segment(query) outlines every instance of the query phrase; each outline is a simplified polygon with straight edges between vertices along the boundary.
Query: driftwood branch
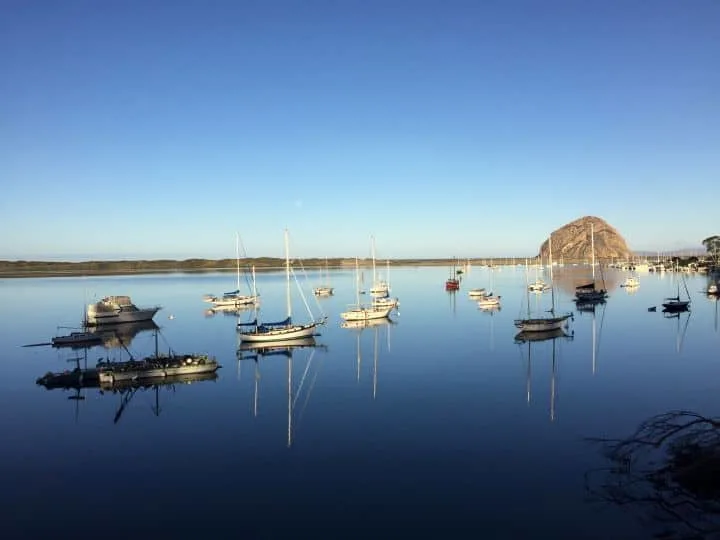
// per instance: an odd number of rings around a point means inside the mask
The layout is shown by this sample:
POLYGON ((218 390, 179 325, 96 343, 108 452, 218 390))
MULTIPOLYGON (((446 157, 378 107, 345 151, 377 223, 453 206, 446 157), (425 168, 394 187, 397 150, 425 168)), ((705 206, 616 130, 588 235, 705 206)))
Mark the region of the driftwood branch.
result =
POLYGON ((586 474, 586 488, 592 500, 607 502, 622 506, 642 508, 647 517, 651 517, 658 528, 660 537, 671 539, 720 538, 720 421, 691 411, 677 410, 655 416, 642 423, 631 437, 623 439, 608 439, 594 438, 589 440, 600 445, 611 466, 586 474))

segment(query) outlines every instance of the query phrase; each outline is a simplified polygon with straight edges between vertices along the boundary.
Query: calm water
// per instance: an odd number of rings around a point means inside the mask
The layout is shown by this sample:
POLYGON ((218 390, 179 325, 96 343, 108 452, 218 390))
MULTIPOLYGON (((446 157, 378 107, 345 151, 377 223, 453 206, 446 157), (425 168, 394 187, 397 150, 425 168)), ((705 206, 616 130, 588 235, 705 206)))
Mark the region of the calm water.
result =
MULTIPOLYGON (((331 273, 335 296, 317 301, 310 292, 318 277, 300 278, 310 308, 329 317, 315 348, 298 348, 292 354, 237 360, 236 317, 206 314, 202 294, 234 289, 233 274, 178 274, 126 277, 11 279, 0 281, 0 400, 2 504, 5 538, 41 537, 62 530, 80 537, 195 533, 223 537, 277 538, 305 532, 350 537, 426 530, 456 538, 649 538, 659 527, 647 510, 598 503, 586 489, 585 473, 605 464, 600 448, 585 438, 627 436, 646 418, 678 407, 715 415, 720 376, 718 306, 704 295, 705 276, 687 277, 693 311, 673 319, 647 310, 675 292, 677 276, 645 274, 633 295, 618 286, 626 275, 605 271, 611 297, 593 313, 576 313, 569 327, 572 338, 516 345, 513 320, 527 311, 524 269, 505 267, 491 275, 486 268, 472 268, 456 295, 443 291, 448 268, 393 269, 392 294, 402 302, 391 323, 360 329, 341 328, 339 313, 354 300, 354 275, 350 270, 331 273), (47 390, 34 384, 37 376, 74 366, 67 361, 85 352, 21 345, 43 342, 79 323, 85 302, 110 294, 130 294, 138 305, 159 304, 160 347, 212 353, 223 365, 216 379, 117 393, 85 388, 77 401, 75 391, 47 390), (482 312, 467 295, 469 288, 491 285, 503 298, 500 312, 482 312)), ((284 273, 258 275, 263 313, 274 320, 284 318, 284 273)), ((571 291, 590 271, 566 268, 556 272, 558 311, 572 310, 571 291)), ((129 353, 110 342, 86 351, 89 365, 100 357, 127 358, 129 353)), ((154 351, 153 331, 140 330, 127 347, 136 356, 154 351)), ((301 322, 307 314, 302 298, 294 293, 294 313, 301 322)), ((548 292, 539 299, 547 310, 551 298, 548 292)))

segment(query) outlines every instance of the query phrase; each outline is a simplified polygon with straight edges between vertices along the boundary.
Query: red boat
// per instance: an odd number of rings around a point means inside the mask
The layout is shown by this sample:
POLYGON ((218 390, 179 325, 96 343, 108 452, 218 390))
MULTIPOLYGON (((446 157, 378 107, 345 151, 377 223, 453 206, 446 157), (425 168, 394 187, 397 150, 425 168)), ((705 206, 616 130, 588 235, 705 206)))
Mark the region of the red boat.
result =
POLYGON ((452 291, 459 290, 460 286, 460 284, 459 280, 454 278, 451 278, 445 281, 445 290, 450 291, 452 291))
POLYGON ((445 291, 454 291, 459 290, 460 286, 460 281, 457 277, 457 274, 455 264, 455 259, 453 259, 452 269, 451 272, 450 277, 446 280, 445 285, 445 291))

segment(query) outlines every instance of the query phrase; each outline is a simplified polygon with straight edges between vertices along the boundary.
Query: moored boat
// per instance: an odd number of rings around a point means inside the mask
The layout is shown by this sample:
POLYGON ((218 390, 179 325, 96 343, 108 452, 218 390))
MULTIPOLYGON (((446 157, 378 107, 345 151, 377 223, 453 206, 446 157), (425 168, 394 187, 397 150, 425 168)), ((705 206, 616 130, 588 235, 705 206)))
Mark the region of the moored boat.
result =
POLYGON ((53 337, 51 341, 54 347, 58 347, 78 345, 90 345, 102 343, 102 337, 96 333, 84 331, 76 331, 66 335, 53 337))
POLYGON ((109 324, 135 322, 151 320, 154 316, 161 308, 160 306, 146 307, 137 307, 128 295, 118 295, 116 296, 108 296, 93 304, 89 304, 86 309, 86 325, 91 326, 103 324, 109 324))

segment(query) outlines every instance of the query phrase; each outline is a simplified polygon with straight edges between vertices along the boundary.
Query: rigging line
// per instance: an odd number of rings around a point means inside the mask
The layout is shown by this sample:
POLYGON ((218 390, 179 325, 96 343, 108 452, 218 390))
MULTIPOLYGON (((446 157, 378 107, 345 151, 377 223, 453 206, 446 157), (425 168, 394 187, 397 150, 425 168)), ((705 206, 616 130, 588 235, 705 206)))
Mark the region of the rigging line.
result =
POLYGON ((312 353, 309 357, 302 376, 296 391, 295 390, 295 395, 292 404, 293 410, 295 407, 298 399, 300 395, 314 356, 314 349, 312 353))
POLYGON ((606 305, 602 303, 602 313, 601 317, 600 326, 598 332, 596 348, 596 356, 599 352, 600 345, 601 343, 601 339, 604 322, 604 318, 606 309, 606 305))
MULTIPOLYGON (((311 318, 314 318, 312 312, 310 308, 303 290, 299 283, 297 276, 293 268, 291 266, 291 273, 298 287, 300 295, 307 310, 311 318)), ((322 312, 322 308, 320 308, 321 313, 323 317, 326 315, 322 312)))
POLYGON ((321 359, 318 366, 313 375, 308 391, 305 395, 305 399, 298 415, 297 422, 300 423, 301 419, 309 401, 311 394, 313 390, 320 370, 322 365, 322 359, 321 359))

